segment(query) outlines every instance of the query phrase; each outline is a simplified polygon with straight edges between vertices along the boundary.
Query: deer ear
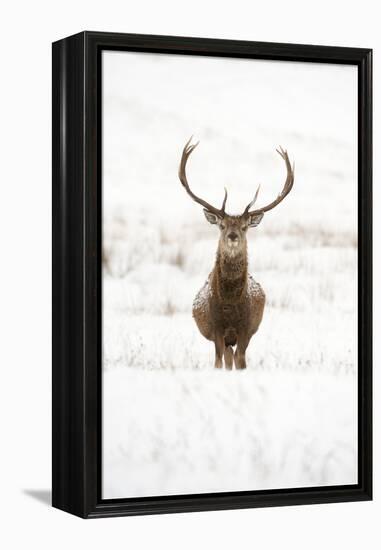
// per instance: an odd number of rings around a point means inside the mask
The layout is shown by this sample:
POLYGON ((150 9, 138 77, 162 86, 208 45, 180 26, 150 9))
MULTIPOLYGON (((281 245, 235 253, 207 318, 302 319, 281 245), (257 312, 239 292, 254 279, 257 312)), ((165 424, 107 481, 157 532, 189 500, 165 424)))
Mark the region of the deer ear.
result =
POLYGON ((250 214, 248 218, 248 226, 250 227, 254 227, 258 226, 262 219, 264 215, 264 213, 262 212, 258 214, 250 214))
POLYGON ((203 209, 204 213, 205 216, 208 222, 212 224, 217 224, 219 220, 218 216, 212 213, 205 209, 203 209))

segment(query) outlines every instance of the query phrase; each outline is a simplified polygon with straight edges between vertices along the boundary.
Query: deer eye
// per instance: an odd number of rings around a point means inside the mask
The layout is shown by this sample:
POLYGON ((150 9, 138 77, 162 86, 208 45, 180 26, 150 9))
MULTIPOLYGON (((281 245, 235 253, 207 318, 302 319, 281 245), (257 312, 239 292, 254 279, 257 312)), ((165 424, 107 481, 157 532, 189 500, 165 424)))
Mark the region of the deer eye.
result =
POLYGON ((242 226, 241 230, 242 228, 242 231, 246 231, 247 230, 247 226, 242 226))
POLYGON ((223 231, 225 229, 225 225, 221 224, 220 223, 220 227, 223 231))

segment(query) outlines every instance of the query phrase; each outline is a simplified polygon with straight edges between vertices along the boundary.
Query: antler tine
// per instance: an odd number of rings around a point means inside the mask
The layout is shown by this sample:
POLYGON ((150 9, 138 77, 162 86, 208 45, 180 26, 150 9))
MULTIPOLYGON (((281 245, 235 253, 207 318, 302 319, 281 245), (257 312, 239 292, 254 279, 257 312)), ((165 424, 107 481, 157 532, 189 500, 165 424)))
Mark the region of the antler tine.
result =
POLYGON ((248 213, 249 209, 254 205, 257 199, 260 188, 260 184, 259 184, 254 197, 252 201, 248 204, 246 208, 245 207, 244 215, 248 213))
POLYGON ((225 207, 227 200, 228 193, 226 187, 223 189, 225 190, 225 194, 222 205, 221 210, 223 212, 225 212, 225 207))
POLYGON ((276 206, 288 195, 292 188, 294 183, 294 164, 292 168, 286 149, 285 151, 280 145, 278 150, 276 149, 277 152, 282 158, 285 161, 287 170, 287 176, 282 190, 274 201, 263 207, 249 212, 249 208, 253 205, 257 196, 259 189, 257 191, 254 201, 246 208, 244 213, 248 215, 263 213, 270 210, 276 206))
POLYGON ((227 191, 225 188, 225 195, 221 209, 216 208, 211 205, 201 198, 195 195, 191 190, 188 183, 186 173, 186 164, 189 156, 199 143, 191 144, 192 135, 185 145, 183 149, 182 155, 179 168, 178 175, 181 182, 186 191, 193 200, 204 207, 205 209, 221 218, 223 218, 226 212, 224 211, 227 198, 227 191))

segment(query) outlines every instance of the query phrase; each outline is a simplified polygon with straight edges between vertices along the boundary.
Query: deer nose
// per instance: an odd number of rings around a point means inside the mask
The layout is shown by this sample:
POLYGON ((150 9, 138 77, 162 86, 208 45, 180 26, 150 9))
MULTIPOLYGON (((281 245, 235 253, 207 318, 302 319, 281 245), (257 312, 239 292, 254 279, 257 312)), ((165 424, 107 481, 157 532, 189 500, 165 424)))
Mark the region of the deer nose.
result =
POLYGON ((234 232, 230 232, 227 237, 231 240, 234 241, 238 239, 238 234, 234 232))

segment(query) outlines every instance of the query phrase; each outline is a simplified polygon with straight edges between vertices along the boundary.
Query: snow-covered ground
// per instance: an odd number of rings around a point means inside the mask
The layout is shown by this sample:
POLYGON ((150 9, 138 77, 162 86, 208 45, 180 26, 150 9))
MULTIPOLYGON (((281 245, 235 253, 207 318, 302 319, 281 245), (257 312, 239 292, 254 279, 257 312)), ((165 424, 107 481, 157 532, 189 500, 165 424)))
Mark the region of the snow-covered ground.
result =
POLYGON ((161 56, 110 52, 104 54, 104 263, 103 498, 357 483, 357 336, 356 119, 356 73, 353 67, 161 56), (190 313, 193 299, 212 268, 219 231, 205 221, 201 208, 189 199, 176 177, 182 147, 192 132, 201 142, 189 160, 188 178, 194 191, 216 205, 222 201, 224 185, 229 191, 227 210, 231 213, 241 212, 253 195, 258 183, 262 183, 258 204, 272 200, 283 185, 286 170, 274 147, 281 143, 296 162, 296 182, 291 194, 249 234, 250 271, 266 291, 267 301, 262 326, 249 344, 246 372, 213 370, 213 346, 199 334, 190 313))

